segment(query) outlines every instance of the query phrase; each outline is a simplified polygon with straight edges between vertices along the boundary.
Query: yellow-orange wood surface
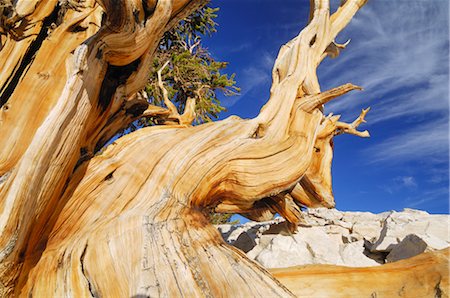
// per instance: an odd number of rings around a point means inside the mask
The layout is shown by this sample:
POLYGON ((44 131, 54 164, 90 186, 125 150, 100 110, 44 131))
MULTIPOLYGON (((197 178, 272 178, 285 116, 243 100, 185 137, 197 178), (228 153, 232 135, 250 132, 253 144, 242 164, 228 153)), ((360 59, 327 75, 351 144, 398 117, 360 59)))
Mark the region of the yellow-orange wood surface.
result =
POLYGON ((205 4, 203 0, 41 1, 18 0, 2 16, 0 63, 2 70, 0 77, 0 255, 0 296, 71 297, 194 296, 228 296, 285 297, 293 294, 264 269, 224 242, 206 217, 211 211, 238 213, 261 220, 278 213, 285 217, 293 229, 301 219, 300 206, 334 206, 331 181, 332 138, 343 132, 365 137, 369 134, 356 129, 364 120, 367 109, 351 124, 340 122, 337 116, 323 114, 323 105, 341 95, 361 87, 346 84, 327 91, 321 91, 315 70, 326 56, 335 57, 345 45, 335 44, 334 39, 366 1, 362 0, 347 0, 331 15, 327 0, 311 1, 310 22, 300 34, 281 48, 273 69, 273 80, 269 100, 256 118, 247 120, 234 116, 222 121, 191 127, 186 119, 192 119, 189 111, 165 126, 144 128, 116 140, 104 150, 100 150, 109 139, 140 117, 155 115, 171 116, 169 109, 152 106, 136 93, 145 86, 154 53, 163 34, 191 12, 205 4))
POLYGON ((324 298, 331 297, 371 297, 383 298, 400 297, 449 297, 450 293, 449 277, 450 273, 450 248, 439 251, 424 253, 411 258, 380 266, 360 268, 325 265, 310 265, 286 268, 273 269, 269 271, 293 292, 298 297, 324 298))

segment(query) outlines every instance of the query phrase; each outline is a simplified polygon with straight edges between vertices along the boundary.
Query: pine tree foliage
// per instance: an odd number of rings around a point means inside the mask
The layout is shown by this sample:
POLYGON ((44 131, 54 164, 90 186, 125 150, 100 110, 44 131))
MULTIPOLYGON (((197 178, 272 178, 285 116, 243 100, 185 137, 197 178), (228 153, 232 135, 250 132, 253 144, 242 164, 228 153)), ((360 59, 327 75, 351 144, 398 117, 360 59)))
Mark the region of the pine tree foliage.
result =
MULTIPOLYGON (((235 75, 223 73, 227 66, 228 62, 217 61, 211 56, 207 49, 202 46, 202 37, 216 32, 216 24, 214 20, 217 16, 218 8, 203 7, 178 24, 175 28, 165 34, 156 53, 152 69, 146 89, 148 99, 152 104, 164 106, 162 92, 158 85, 157 72, 169 60, 169 65, 162 70, 162 78, 171 100, 177 107, 181 115, 188 98, 196 98, 196 123, 202 123, 211 121, 216 118, 220 112, 225 110, 218 98, 218 93, 228 96, 237 95, 240 90, 236 85, 235 75)), ((145 119, 138 125, 160 124, 161 119, 145 119)))

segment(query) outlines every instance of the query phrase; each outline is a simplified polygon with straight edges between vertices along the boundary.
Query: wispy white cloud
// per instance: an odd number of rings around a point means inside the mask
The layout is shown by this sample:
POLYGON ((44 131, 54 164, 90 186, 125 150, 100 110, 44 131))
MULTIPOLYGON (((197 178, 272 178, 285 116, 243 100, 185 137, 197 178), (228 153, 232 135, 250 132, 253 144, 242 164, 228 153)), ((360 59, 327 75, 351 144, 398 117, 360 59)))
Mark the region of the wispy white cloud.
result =
POLYGON ((432 112, 448 111, 449 76, 448 71, 449 56, 448 2, 439 0, 431 1, 371 1, 362 9, 343 34, 343 39, 352 38, 352 42, 339 58, 324 65, 319 74, 324 87, 330 88, 348 82, 352 82, 362 86, 367 91, 363 93, 353 93, 328 105, 327 110, 337 113, 343 113, 344 117, 351 117, 362 105, 371 105, 373 108, 368 119, 373 123, 407 115, 422 115, 432 112))
POLYGON ((426 180, 425 181, 430 184, 435 185, 443 184, 444 183, 448 185, 449 183, 449 171, 448 167, 432 167, 426 172, 428 172, 428 176, 426 180))
MULTIPOLYGON (((427 1, 423 0, 370 1, 358 14, 340 38, 340 42, 352 38, 348 47, 337 59, 325 61, 323 66, 318 69, 323 90, 349 82, 357 84, 364 88, 365 92, 354 92, 327 105, 326 111, 342 115, 344 120, 352 120, 362 107, 372 106, 372 111, 367 115, 368 129, 388 126, 389 132, 373 136, 375 144, 361 152, 369 163, 385 166, 410 165, 412 161, 421 168, 415 172, 418 180, 408 180, 407 176, 385 181, 383 189, 391 193, 409 190, 422 193, 429 183, 442 186, 448 180, 449 140, 449 29, 448 1, 440 0, 427 1)), ((408 206, 413 207, 430 203, 438 197, 431 193, 417 198, 408 206)), ((439 190, 448 195, 448 188, 439 190)))
POLYGON ((423 87, 412 91, 391 97, 379 103, 376 103, 374 109, 375 112, 370 119, 370 123, 373 124, 382 121, 392 119, 398 117, 402 117, 414 115, 423 115, 430 113, 437 112, 443 117, 448 118, 448 75, 440 74, 428 76, 427 87, 423 87))
POLYGON ((223 105, 228 108, 232 107, 235 104, 239 101, 243 100, 246 95, 250 92, 256 88, 267 85, 270 79, 269 72, 262 67, 258 67, 250 66, 252 67, 245 68, 239 76, 242 79, 237 83, 241 89, 240 95, 230 98, 223 102, 223 105))
POLYGON ((363 151, 365 156, 370 156, 370 162, 388 161, 391 163, 397 163, 414 160, 419 160, 425 163, 444 163, 448 161, 449 151, 448 119, 442 118, 428 123, 422 126, 412 126, 408 132, 395 134, 386 140, 375 145, 363 151))
POLYGON ((230 44, 222 45, 222 49, 220 49, 224 52, 226 52, 229 54, 234 54, 249 50, 250 49, 255 46, 253 41, 247 41, 242 43, 236 44, 230 44))
MULTIPOLYGON (((236 102, 244 100, 246 95, 247 95, 257 88, 267 88, 267 86, 270 86, 271 80, 271 70, 275 59, 268 52, 264 51, 265 52, 259 53, 258 59, 256 59, 256 63, 248 67, 243 69, 238 75, 238 84, 241 89, 240 95, 233 98, 229 99, 224 103, 225 107, 229 108, 233 106, 236 102)), ((267 100, 264 98, 260 100, 267 100)))
POLYGON ((418 183, 417 185, 416 179, 412 176, 399 176, 394 178, 386 185, 380 186, 380 188, 391 194, 393 194, 407 190, 413 190, 417 189, 418 183))
POLYGON ((409 188, 416 188, 417 186, 417 184, 414 177, 410 176, 404 176, 402 177, 397 177, 396 182, 398 182, 401 186, 409 188))
POLYGON ((271 71, 273 67, 275 60, 276 57, 270 54, 266 51, 262 53, 260 61, 261 61, 260 64, 261 68, 265 70, 263 71, 271 71))
POLYGON ((430 190, 423 193, 419 196, 411 197, 404 201, 406 206, 410 208, 414 208, 433 205, 444 205, 448 207, 448 197, 449 189, 446 187, 442 187, 436 189, 430 190))

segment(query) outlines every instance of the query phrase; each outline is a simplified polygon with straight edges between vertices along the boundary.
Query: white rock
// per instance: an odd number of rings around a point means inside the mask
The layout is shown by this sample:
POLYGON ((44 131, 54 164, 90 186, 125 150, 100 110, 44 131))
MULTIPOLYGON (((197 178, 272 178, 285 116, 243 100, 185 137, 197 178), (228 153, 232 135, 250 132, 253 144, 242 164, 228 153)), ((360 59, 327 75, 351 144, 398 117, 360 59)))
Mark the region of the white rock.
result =
POLYGON ((371 222, 369 223, 377 222, 381 222, 386 217, 390 214, 390 212, 386 213, 379 214, 375 214, 368 212, 343 212, 343 217, 341 220, 348 222, 356 223, 359 222, 371 222))
POLYGON ((341 252, 341 257, 345 266, 355 267, 359 267, 376 266, 380 264, 374 260, 368 257, 364 253, 364 243, 363 239, 358 241, 354 242, 344 245, 341 252))
POLYGON ((229 224, 221 224, 216 226, 219 231, 222 235, 227 235, 223 237, 225 237, 228 236, 229 232, 230 234, 233 227, 233 225, 229 224))
POLYGON ((270 245, 272 241, 277 235, 270 234, 272 235, 263 235, 259 238, 258 245, 253 248, 252 250, 247 253, 247 256, 251 259, 256 259, 257 256, 270 245))
POLYGON ((354 237, 360 240, 365 239, 371 242, 374 242, 379 236, 382 229, 381 222, 377 221, 373 221, 375 222, 356 222, 352 227, 352 233, 354 237))
POLYGON ((304 241, 296 241, 293 237, 285 236, 280 235, 273 238, 267 249, 262 251, 256 256, 255 260, 265 267, 268 268, 276 268, 289 267, 299 265, 309 264, 313 263, 313 257, 310 251, 308 250, 307 245, 304 241))
POLYGON ((409 213, 419 215, 426 215, 424 216, 431 215, 428 212, 420 210, 408 208, 404 208, 403 211, 405 213, 409 213))
POLYGON ((414 212, 410 209, 406 212, 394 212, 385 219, 383 223, 383 227, 378 238, 374 241, 370 249, 373 252, 389 252, 405 238, 408 234, 414 234, 422 238, 431 249, 440 249, 448 247, 449 240, 448 230, 449 216, 445 216, 446 220, 440 215, 431 215, 425 212, 414 212))
POLYGON ((318 264, 335 264, 342 265, 344 264, 340 255, 339 248, 342 243, 342 236, 335 234, 327 234, 322 227, 312 227, 310 228, 301 228, 295 236, 296 241, 300 242, 304 241, 306 244, 313 257, 313 263, 318 264))
POLYGON ((337 234, 343 236, 349 236, 350 234, 350 229, 337 225, 327 225, 323 227, 323 230, 328 234, 337 234))
POLYGON ((272 268, 311 264, 331 264, 358 267, 363 266, 374 266, 386 262, 386 257, 389 253, 388 261, 393 261, 406 256, 412 255, 424 249, 420 241, 416 241, 408 234, 413 234, 424 242, 427 250, 443 249, 450 246, 450 236, 449 229, 450 215, 432 215, 420 210, 406 209, 401 212, 390 211, 377 214, 366 212, 341 212, 333 209, 317 208, 304 211, 305 220, 311 226, 300 226, 297 233, 292 235, 286 227, 284 220, 280 218, 270 221, 261 223, 251 222, 238 226, 224 225, 218 226, 226 242, 236 246, 246 252, 248 257, 257 261, 267 268, 272 268))
POLYGON ((447 215, 431 215, 430 219, 429 220, 429 224, 426 230, 426 235, 435 237, 439 239, 448 243, 450 243, 450 217, 447 215))
POLYGON ((311 208, 305 212, 309 215, 308 218, 314 218, 323 219, 329 222, 333 221, 334 220, 339 220, 343 217, 343 213, 342 212, 335 209, 319 208, 311 208))
POLYGON ((433 235, 425 235, 427 236, 423 236, 422 240, 427 244, 427 248, 430 250, 440 250, 449 247, 449 243, 433 235))

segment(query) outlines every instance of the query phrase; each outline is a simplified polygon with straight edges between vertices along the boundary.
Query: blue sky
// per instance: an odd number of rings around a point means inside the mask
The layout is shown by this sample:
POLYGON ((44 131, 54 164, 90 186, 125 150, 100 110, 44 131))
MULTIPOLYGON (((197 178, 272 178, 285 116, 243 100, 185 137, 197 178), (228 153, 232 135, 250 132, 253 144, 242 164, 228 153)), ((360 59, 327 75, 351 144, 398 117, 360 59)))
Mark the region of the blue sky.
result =
MULTIPOLYGON (((364 91, 349 94, 327 105, 326 112, 341 114, 344 121, 351 121, 358 116, 361 109, 371 105, 372 109, 366 117, 368 123, 360 128, 370 130, 371 138, 367 139, 346 135, 335 137, 335 154, 333 164, 333 188, 338 209, 378 212, 389 210, 401 210, 407 207, 425 210, 431 213, 449 213, 449 4, 447 0, 406 0, 386 1, 369 1, 336 40, 343 43, 350 38, 351 42, 338 58, 325 60, 317 71, 322 91, 349 82, 362 86, 364 91)), ((211 5, 219 7, 218 32, 205 40, 205 44, 216 59, 230 62, 228 71, 236 73, 237 85, 242 88, 240 96, 221 99, 228 111, 222 114, 221 119, 234 114, 246 118, 254 117, 269 97, 272 67, 280 46, 295 36, 306 24, 309 8, 309 1, 299 0, 235 0, 215 1, 211 5)), ((333 6, 339 1, 332 1, 333 6)))

